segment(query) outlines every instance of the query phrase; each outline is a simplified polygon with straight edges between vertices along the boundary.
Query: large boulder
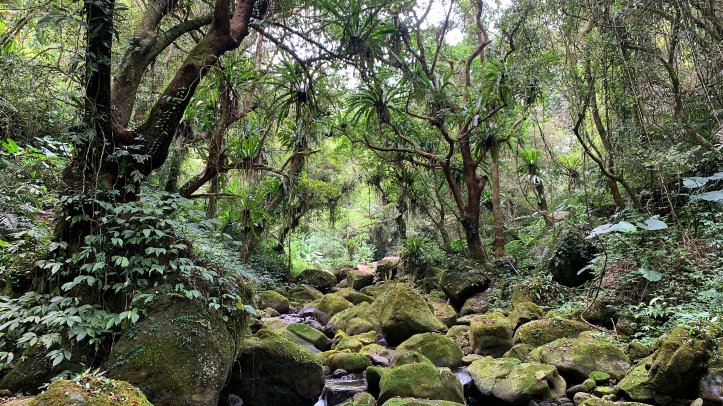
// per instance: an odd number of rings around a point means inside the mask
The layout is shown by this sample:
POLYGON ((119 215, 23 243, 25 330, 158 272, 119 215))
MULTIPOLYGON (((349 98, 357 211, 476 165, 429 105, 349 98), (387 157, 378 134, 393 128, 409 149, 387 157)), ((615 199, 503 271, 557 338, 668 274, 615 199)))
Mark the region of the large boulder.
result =
POLYGON ((327 351, 331 346, 332 340, 319 331, 308 325, 299 323, 293 323, 286 326, 286 330, 294 334, 300 338, 312 344, 316 348, 321 351, 327 351))
POLYGON ((371 303, 374 301, 374 297, 369 296, 350 288, 345 288, 337 291, 335 294, 342 297, 355 305, 357 305, 364 302, 371 303))
POLYGON ((555 366, 563 377, 569 382, 575 384, 583 382, 593 370, 606 373, 616 380, 622 379, 630 369, 630 361, 623 351, 608 340, 594 338, 590 333, 583 333, 576 339, 565 338, 551 342, 531 352, 527 358, 533 362, 538 362, 555 366))
POLYGON ((385 402, 382 406, 465 406, 460 403, 441 400, 415 399, 416 398, 393 398, 385 402))
POLYGON ((461 366, 461 360, 464 355, 459 346, 451 339, 441 334, 427 333, 415 335, 406 340, 397 348, 397 352, 413 351, 421 354, 428 358, 435 366, 454 368, 461 366))
POLYGON ((351 288, 356 290, 360 290, 365 287, 372 285, 375 276, 375 272, 371 270, 363 269, 356 269, 348 272, 347 277, 347 284, 348 288, 351 288))
POLYGON ((142 392, 126 382, 86 377, 78 382, 63 380, 54 381, 43 394, 30 401, 29 406, 58 406, 62 405, 75 406, 87 405, 102 406, 153 406, 142 392))
POLYGON ((257 301, 257 307, 260 309, 264 309, 271 308, 282 314, 288 313, 290 308, 290 304, 288 298, 275 291, 268 290, 268 291, 261 292, 257 301))
POLYGON ((298 284, 308 284, 321 291, 326 292, 337 283, 337 279, 335 275, 329 271, 317 269, 305 269, 295 278, 294 282, 298 284))
POLYGON ((530 302, 522 302, 515 305, 513 310, 510 315, 510 319, 513 325, 513 328, 516 328, 525 324, 531 321, 541 319, 543 314, 541 308, 537 304, 530 302))
POLYGON ((331 317, 340 312, 348 309, 354 306, 351 302, 336 294, 332 293, 324 296, 318 304, 317 303, 316 309, 322 312, 331 317))
POLYGON ((372 365, 368 358, 364 355, 356 353, 342 352, 335 351, 323 357, 325 365, 329 367, 332 372, 338 369, 342 369, 350 373, 359 373, 365 371, 368 367, 372 365))
POLYGON ((48 350, 43 346, 38 344, 27 348, 13 368, 4 376, 0 382, 0 389, 4 389, 13 394, 21 392, 24 394, 35 394, 40 393, 42 386, 61 373, 66 370, 78 373, 82 371, 79 357, 74 354, 70 361, 64 359, 58 365, 53 365, 53 360, 47 356, 48 350))
POLYGON ((230 323, 224 322, 221 315, 196 301, 160 301, 154 312, 126 331, 114 345, 108 362, 109 368, 108 376, 114 379, 122 380, 140 388, 153 405, 201 405, 216 406, 237 352, 237 337, 243 334, 239 329, 229 331, 230 323))
POLYGON ((349 350, 354 352, 358 352, 365 346, 377 343, 376 336, 376 332, 372 330, 366 333, 361 334, 353 336, 349 336, 345 337, 339 341, 336 345, 335 349, 341 351, 345 350, 349 350))
POLYGON ((376 273, 384 279, 386 280, 390 280, 395 278, 399 267, 401 264, 401 257, 385 257, 376 262, 376 273))
POLYGON ((324 295, 322 292, 310 285, 306 284, 301 284, 292 289, 288 293, 288 297, 292 300, 302 303, 306 303, 321 299, 324 295))
POLYGON ((535 348, 556 340, 563 338, 577 338, 582 332, 589 331, 590 327, 580 322, 559 318, 548 318, 546 319, 534 320, 520 326, 515 332, 514 339, 514 344, 523 343, 532 348, 535 348))
POLYGON ((430 305, 432 306, 434 314, 440 321, 448 327, 453 327, 456 323, 457 317, 457 313, 453 306, 449 305, 446 300, 431 296, 427 296, 427 299, 430 305))
POLYGON ((469 336, 470 327, 466 325, 456 325, 451 327, 446 334, 446 336, 453 340, 456 344, 462 348, 470 347, 470 343, 469 336))
POLYGON ((414 363, 393 368, 385 372, 380 381, 380 394, 378 398, 378 404, 382 404, 391 398, 400 397, 409 397, 450 401, 460 403, 464 403, 462 384, 457 377, 447 368, 440 369, 424 363, 414 363))
POLYGON ((476 317, 471 321, 469 337, 471 346, 476 354, 481 355, 490 355, 494 357, 500 357, 513 347, 513 329, 510 320, 501 313, 495 312, 476 317))
POLYGON ((478 390, 483 397, 492 398, 505 404, 516 405, 526 404, 533 399, 541 399, 549 401, 564 395, 566 388, 566 382, 558 373, 557 369, 550 365, 522 363, 518 359, 510 358, 493 359, 492 357, 486 357, 472 363, 468 368, 468 372, 478 390))
POLYGON ((589 272, 579 272, 584 267, 594 258, 597 251, 594 245, 579 231, 572 227, 562 227, 556 232, 554 245, 545 259, 545 267, 552 275, 553 281, 569 287, 576 287, 592 279, 593 275, 589 272))
POLYGON ((379 323, 384 336, 391 345, 396 345, 416 334, 430 332, 447 332, 447 327, 438 320, 432 312, 428 304, 421 295, 404 283, 397 283, 385 289, 384 293, 379 295, 370 308, 378 311, 379 323))
POLYGON ((635 368, 620 381, 616 386, 620 389, 631 399, 636 402, 653 403, 654 401, 654 386, 650 380, 647 369, 649 365, 643 364, 635 368))
POLYGON ((483 292, 490 286, 490 278, 470 263, 457 258, 453 260, 449 261, 448 267, 443 273, 440 279, 440 287, 445 294, 449 297, 455 306, 460 307, 464 304, 466 300, 475 294, 483 292))
POLYGON ((335 314, 326 324, 324 331, 332 335, 337 333, 339 331, 346 331, 351 321, 356 318, 359 318, 370 322, 375 330, 378 329, 379 323, 374 317, 375 315, 369 311, 370 305, 363 301, 362 303, 335 314))
POLYGON ((255 335, 243 340, 241 352, 234 366, 228 383, 224 390, 224 397, 239 396, 245 406, 310 406, 315 404, 321 394, 324 384, 323 367, 319 358, 307 350, 285 339, 278 334, 266 329, 262 329, 255 335))
POLYGON ((492 278, 488 287, 484 292, 475 294, 466 299, 459 312, 460 316, 471 314, 480 314, 485 313, 498 306, 502 296, 504 284, 500 279, 492 278))

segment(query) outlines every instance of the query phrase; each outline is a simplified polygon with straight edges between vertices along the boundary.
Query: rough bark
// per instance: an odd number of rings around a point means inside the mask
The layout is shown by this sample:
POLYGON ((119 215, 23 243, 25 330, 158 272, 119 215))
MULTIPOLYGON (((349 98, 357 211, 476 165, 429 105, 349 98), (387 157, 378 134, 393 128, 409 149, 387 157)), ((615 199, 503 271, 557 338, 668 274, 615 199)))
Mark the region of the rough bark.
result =
POLYGON ((498 159, 493 159, 491 166, 492 188, 492 208, 494 235, 494 251, 495 259, 499 259, 505 256, 505 246, 504 223, 501 210, 500 187, 500 183, 499 164, 498 159))

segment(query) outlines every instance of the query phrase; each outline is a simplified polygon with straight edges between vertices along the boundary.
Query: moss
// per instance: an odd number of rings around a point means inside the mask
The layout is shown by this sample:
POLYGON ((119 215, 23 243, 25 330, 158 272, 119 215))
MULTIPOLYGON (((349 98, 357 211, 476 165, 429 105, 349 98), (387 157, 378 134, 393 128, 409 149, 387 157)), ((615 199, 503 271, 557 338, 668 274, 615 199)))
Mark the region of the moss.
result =
POLYGON ((371 366, 366 369, 367 389, 375 398, 379 398, 380 388, 380 382, 385 372, 385 370, 379 367, 371 366))
POLYGON ((351 336, 369 332, 370 331, 374 330, 374 326, 368 321, 358 317, 350 319, 345 330, 346 334, 351 336))
POLYGON ((375 355, 381 356, 390 359, 393 357, 393 352, 390 350, 380 345, 375 343, 376 344, 370 344, 363 347, 359 352, 360 354, 368 356, 375 355))
POLYGON ((335 333, 339 331, 345 332, 350 321, 355 318, 361 318, 370 322, 375 328, 379 326, 377 321, 376 325, 367 315, 369 314, 368 310, 370 305, 365 302, 335 314, 327 323, 326 327, 330 332, 335 333))
POLYGON ((542 319, 542 310, 537 304, 530 302, 522 302, 516 304, 510 316, 510 319, 513 325, 513 328, 516 328, 529 322, 535 320, 542 319))
POLYGON ((615 402, 599 398, 592 397, 579 405, 582 406, 650 406, 645 404, 636 402, 615 402))
POLYGON ((474 265, 459 258, 449 262, 449 267, 443 273, 440 279, 440 288, 451 300, 455 306, 460 307, 464 304, 467 299, 474 295, 485 291, 490 285, 490 279, 480 270, 474 265))
POLYGON ((449 330, 446 334, 446 336, 452 339, 456 344, 462 348, 468 347, 470 346, 469 339, 469 333, 470 327, 465 325, 455 325, 449 329, 449 330))
POLYGON ((451 401, 459 403, 464 403, 462 386, 458 378, 446 368, 439 369, 425 363, 416 363, 397 367, 385 372, 380 381, 380 394, 377 402, 381 404, 394 397, 410 397, 451 401))
POLYGON ((446 367, 455 368, 461 366, 461 360, 464 355, 459 346, 451 339, 443 335, 430 333, 424 333, 415 335, 403 342, 396 350, 400 352, 409 351, 414 351, 426 356, 436 367, 446 367))
POLYGON ((363 355, 355 353, 340 352, 336 352, 327 356, 325 364, 333 371, 339 369, 343 369, 350 373, 356 373, 361 372, 367 369, 367 367, 371 366, 371 363, 367 357, 363 355))
POLYGON ((303 303, 307 303, 323 297, 323 293, 317 289, 307 284, 302 285, 298 286, 289 291, 288 296, 292 300, 303 303))
POLYGON ((496 382, 492 390, 493 396, 509 404, 523 404, 528 402, 533 399, 541 399, 549 401, 564 395, 566 388, 566 382, 558 373, 557 369, 553 366, 536 364, 523 363, 514 365, 508 376, 503 380, 496 382))
POLYGON ((405 365, 413 364, 417 363, 426 364, 431 366, 435 365, 427 357, 417 352, 411 351, 407 351, 405 352, 399 353, 394 361, 390 366, 390 369, 405 365))
POLYGON ((286 330, 296 335, 306 341, 312 344, 321 351, 326 351, 331 347, 332 341, 321 332, 308 325, 297 323, 293 323, 286 326, 286 330))
POLYGON ((626 355, 632 360, 638 360, 647 357, 651 354, 651 350, 645 345, 641 343, 635 342, 631 342, 626 346, 625 351, 626 355))
POLYGON ((599 371, 592 371, 588 376, 589 378, 594 380, 595 381, 597 385, 603 385, 607 384, 610 380, 610 375, 607 373, 599 371))
POLYGON ((416 398, 395 398, 389 400, 385 402, 383 406, 428 406, 432 405, 435 406, 464 406, 460 403, 441 400, 415 399, 416 398))
POLYGON ((591 330, 588 326, 582 323, 565 319, 554 319, 543 319, 532 321, 521 326, 516 331, 514 337, 514 342, 527 344, 530 348, 535 348, 556 340, 563 338, 575 338, 582 332, 591 330))
POLYGON ((476 354, 481 355, 490 355, 499 357, 512 348, 513 344, 513 331, 511 321, 501 313, 495 312, 486 314, 474 319, 470 325, 470 344, 476 354))
POLYGON ((431 311, 423 297, 411 289, 407 284, 397 283, 387 288, 384 294, 379 296, 369 308, 379 308, 379 319, 382 332, 392 346, 400 343, 415 334, 435 331, 446 332, 448 328, 438 320, 431 311))
POLYGON ((438 298, 431 296, 427 296, 426 298, 432 307, 432 310, 434 314, 439 320, 441 322, 448 327, 453 327, 456 323, 457 317, 457 313, 451 305, 447 304, 446 300, 438 298))
POLYGON ((285 329, 287 325, 287 323, 279 319, 270 319, 263 322, 263 327, 273 331, 279 331, 285 329))
POLYGON ((374 301, 373 297, 362 293, 350 288, 344 288, 334 293, 344 298, 349 301, 355 305, 358 305, 365 302, 367 303, 371 303, 374 301))
POLYGON ((513 358, 506 358, 494 359, 489 356, 482 359, 474 361, 469 366, 467 370, 475 385, 482 395, 488 396, 492 394, 492 390, 495 384, 509 375, 513 367, 520 364, 520 360, 513 358))
POLYGON ((612 395, 616 395, 619 393, 620 389, 617 387, 604 386, 600 386, 600 387, 595 388, 594 392, 595 396, 601 397, 606 396, 612 395))
POLYGON ((524 344, 518 344, 513 346, 513 347, 502 356, 505 358, 516 358, 522 360, 528 355, 530 351, 528 347, 524 344))
POLYGON ((294 282, 298 284, 308 284, 322 291, 326 291, 336 284, 337 280, 335 275, 329 271, 316 269, 306 269, 301 271, 299 275, 295 278, 294 282))
POLYGON ((331 317, 340 312, 348 309, 354 306, 352 303, 340 296, 334 293, 325 295, 323 299, 317 304, 317 309, 331 317))
POLYGON ((541 362, 555 366, 563 377, 571 383, 577 383, 587 379, 591 372, 596 371, 604 372, 617 380, 622 379, 630 368, 630 361, 620 348, 608 341, 593 338, 589 335, 582 335, 576 339, 560 339, 547 344, 535 350, 539 356, 541 362))
POLYGON ((348 271, 347 278, 347 286, 355 290, 359 290, 368 286, 372 284, 374 279, 375 273, 370 271, 357 270, 348 271))
POLYGON ((342 351, 343 350, 350 350, 353 352, 359 352, 363 347, 367 345, 376 343, 376 331, 371 331, 366 333, 354 336, 349 336, 344 338, 337 343, 335 349, 342 351))
POLYGON ((257 307, 261 309, 271 308, 275 310, 280 313, 288 313, 290 308, 290 304, 288 299, 279 293, 275 291, 263 291, 259 296, 257 303, 257 307))
POLYGON ((48 388, 44 394, 40 395, 30 402, 28 406, 64 406, 74 404, 81 404, 89 406, 131 405, 136 406, 152 406, 140 390, 125 382, 102 379, 86 378, 81 383, 63 380, 53 382, 48 388))

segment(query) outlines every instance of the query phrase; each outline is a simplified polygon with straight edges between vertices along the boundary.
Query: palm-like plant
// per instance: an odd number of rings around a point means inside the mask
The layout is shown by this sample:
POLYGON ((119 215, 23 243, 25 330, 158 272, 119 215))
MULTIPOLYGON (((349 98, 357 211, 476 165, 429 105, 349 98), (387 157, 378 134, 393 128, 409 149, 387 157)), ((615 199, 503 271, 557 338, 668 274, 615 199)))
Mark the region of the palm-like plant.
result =
POLYGON ((404 240, 402 255, 409 270, 410 282, 413 283, 417 276, 417 272, 424 250, 425 241, 421 238, 411 237, 404 240))

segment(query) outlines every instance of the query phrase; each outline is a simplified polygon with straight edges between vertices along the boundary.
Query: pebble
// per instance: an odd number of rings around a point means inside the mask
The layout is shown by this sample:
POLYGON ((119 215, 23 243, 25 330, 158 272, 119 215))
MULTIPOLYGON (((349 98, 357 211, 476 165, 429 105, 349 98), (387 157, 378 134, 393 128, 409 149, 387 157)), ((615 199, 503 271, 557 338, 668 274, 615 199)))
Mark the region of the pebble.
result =
POLYGON ((387 358, 376 354, 370 354, 369 357, 373 364, 383 367, 389 366, 390 362, 391 361, 387 358))
POLYGON ((586 400, 587 400, 593 397, 589 394, 584 392, 579 392, 574 395, 573 400, 575 405, 577 406, 581 404, 586 400))
POLYGON ((586 385, 582 384, 578 384, 571 387, 567 389, 566 394, 569 396, 575 396, 575 394, 580 393, 588 393, 589 391, 588 387, 586 385))
POLYGON ((335 370, 332 375, 332 377, 337 378, 344 376, 348 374, 346 370, 340 368, 340 369, 335 370))

